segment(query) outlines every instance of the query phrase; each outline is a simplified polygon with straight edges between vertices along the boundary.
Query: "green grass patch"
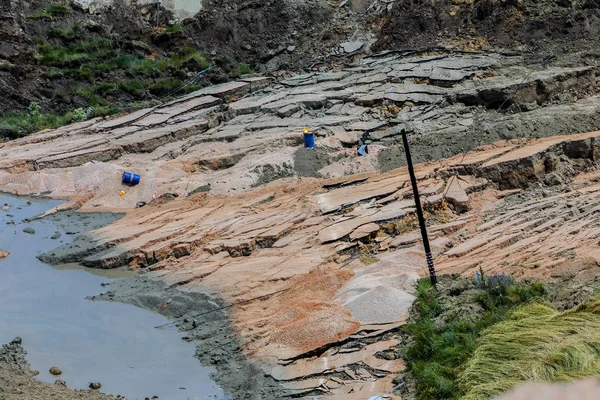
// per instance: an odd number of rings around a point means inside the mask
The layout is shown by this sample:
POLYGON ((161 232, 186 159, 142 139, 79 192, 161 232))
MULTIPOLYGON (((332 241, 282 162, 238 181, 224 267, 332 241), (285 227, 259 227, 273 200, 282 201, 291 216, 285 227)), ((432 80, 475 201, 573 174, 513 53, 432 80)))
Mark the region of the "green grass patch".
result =
POLYGON ((183 29, 181 25, 173 25, 166 27, 165 30, 166 33, 176 33, 182 31, 183 29))
POLYGON ((484 331, 477 348, 459 376, 460 386, 467 400, 486 399, 511 389, 524 381, 567 382, 581 377, 600 376, 600 300, 596 300, 564 312, 558 312, 547 306, 539 304, 526 305, 512 313, 509 319, 499 323, 484 331))
POLYGON ((46 70, 44 76, 50 79, 55 79, 59 78, 64 77, 64 73, 63 70, 57 68, 51 67, 46 70))
POLYGON ((48 7, 47 6, 47 10, 51 15, 55 16, 58 15, 69 14, 73 11, 72 8, 66 5, 62 4, 53 4, 48 7))
MULTIPOLYGON (((8 111, 0 115, 0 132, 8 132, 11 138, 16 138, 32 132, 51 128, 55 128, 69 123, 74 120, 74 114, 70 113, 66 115, 62 116, 54 114, 43 114, 39 112, 39 105, 35 108, 30 107, 30 112, 8 111)), ((37 105, 35 102, 31 105, 37 105)))
POLYGON ((210 66, 210 61, 205 54, 191 47, 184 47, 180 52, 172 56, 167 62, 168 66, 177 68, 181 68, 183 64, 193 61, 198 65, 199 71, 194 72, 200 72, 200 70, 204 70, 210 66))
POLYGON ((86 99, 88 103, 92 108, 99 107, 104 107, 110 104, 100 96, 94 92, 94 90, 83 88, 75 88, 72 92, 77 94, 86 99))
POLYGON ((72 62, 77 60, 79 61, 90 58, 89 54, 85 52, 81 52, 75 51, 67 47, 58 47, 46 44, 39 47, 41 55, 41 62, 45 64, 54 65, 60 65, 65 63, 72 62))
POLYGON ((27 18, 32 19, 52 19, 52 14, 48 11, 44 9, 43 10, 39 10, 29 14, 27 14, 27 18))
POLYGON ((171 78, 167 78, 163 79, 160 79, 148 85, 148 89, 152 94, 157 95, 164 95, 174 90, 181 88, 185 84, 182 80, 171 78))
POLYGON ((71 40, 75 39, 81 30, 81 24, 77 24, 72 27, 66 28, 53 28, 48 32, 48 36, 51 37, 63 39, 67 40, 71 40))
POLYGON ((478 347, 480 336, 484 330, 505 319, 510 315, 511 311, 533 299, 543 298, 546 294, 543 285, 536 283, 517 283, 510 276, 501 275, 484 278, 485 287, 474 295, 473 302, 481 308, 482 312, 477 316, 461 311, 452 309, 440 301, 440 293, 432 287, 428 280, 418 281, 417 296, 414 306, 415 319, 404 327, 404 331, 413 341, 403 349, 401 354, 407 362, 409 376, 416 380, 417 398, 430 400, 447 399, 459 399, 465 392, 465 386, 459 383, 459 377, 466 364, 478 347))
MULTIPOLYGON (((84 108, 77 108, 63 115, 41 113, 40 106, 34 102, 30 104, 29 111, 8 111, 0 115, 0 137, 4 136, 15 139, 40 130, 56 128, 62 126, 75 122, 82 121, 91 116, 84 108)), ((93 111, 93 116, 104 116, 122 112, 124 108, 106 103, 102 104, 98 103, 92 107, 93 111)))
POLYGON ((103 83, 95 86, 93 90, 94 93, 100 96, 104 96, 121 92, 126 93, 133 96, 138 96, 142 94, 145 90, 145 86, 140 82, 136 80, 132 80, 123 82, 115 83, 103 83))
POLYGON ((249 65, 245 64, 242 64, 236 67, 236 73, 241 76, 242 75, 246 75, 254 73, 254 71, 249 65))
POLYGON ((57 16, 69 14, 73 11, 71 7, 63 4, 53 4, 44 8, 31 13, 27 15, 27 18, 34 19, 51 19, 55 16, 57 16))

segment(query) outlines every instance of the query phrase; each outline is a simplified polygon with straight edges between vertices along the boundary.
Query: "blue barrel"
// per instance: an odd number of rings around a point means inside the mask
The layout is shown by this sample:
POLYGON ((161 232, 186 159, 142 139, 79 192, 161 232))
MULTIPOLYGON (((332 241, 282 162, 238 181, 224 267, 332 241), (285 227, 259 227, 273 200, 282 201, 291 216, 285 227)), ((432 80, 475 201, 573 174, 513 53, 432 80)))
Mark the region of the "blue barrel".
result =
POLYGON ((124 172, 122 178, 122 182, 133 186, 139 184, 141 179, 140 175, 129 172, 124 172))
POLYGON ((312 133, 305 133, 304 136, 304 144, 305 148, 310 149, 314 148, 315 146, 315 142, 314 133, 310 132, 312 133))

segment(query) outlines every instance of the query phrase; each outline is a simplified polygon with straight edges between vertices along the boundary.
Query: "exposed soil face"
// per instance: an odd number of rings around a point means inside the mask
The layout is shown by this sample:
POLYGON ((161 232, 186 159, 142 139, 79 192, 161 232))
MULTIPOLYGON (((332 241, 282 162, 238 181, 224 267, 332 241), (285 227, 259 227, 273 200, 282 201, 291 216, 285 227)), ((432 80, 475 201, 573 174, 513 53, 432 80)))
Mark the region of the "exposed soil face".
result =
MULTIPOLYGON (((224 2, 205 2, 203 9, 196 17, 177 22, 168 11, 154 6, 103 8, 93 15, 76 6, 61 2, 6 2, 0 22, 0 84, 4 93, 0 113, 15 110, 28 114, 31 102, 40 103, 42 114, 55 114, 73 121, 72 111, 92 107, 95 116, 154 104, 177 91, 178 95, 212 83, 224 82, 250 72, 297 71, 303 68, 330 68, 337 62, 344 63, 358 54, 331 53, 341 42, 359 39, 368 52, 370 42, 375 41, 373 50, 427 48, 438 45, 449 45, 468 50, 501 49, 530 54, 531 59, 524 64, 537 63, 550 54, 570 54, 560 62, 565 65, 589 65, 595 62, 599 22, 598 5, 592 1, 574 2, 495 3, 490 1, 471 3, 445 1, 432 4, 376 3, 374 8, 358 0, 345 7, 316 0, 277 0, 266 2, 247 2, 231 0, 224 2), (195 76, 210 64, 216 66, 204 78, 195 76)), ((15 137, 22 133, 58 124, 55 117, 45 124, 2 125, 2 136, 15 137)))
POLYGON ((212 0, 203 2, 203 8, 195 21, 186 21, 187 32, 203 49, 250 64, 255 70, 260 71, 281 69, 296 70, 309 61, 312 56, 329 53, 334 44, 344 40, 345 34, 341 22, 335 20, 336 8, 327 2, 311 0, 298 0, 242 1, 238 0, 216 1, 212 0))
POLYGON ((466 50, 481 50, 490 46, 514 49, 518 51, 529 50, 536 54, 552 54, 557 47, 566 48, 568 52, 587 51, 584 57, 595 58, 595 51, 600 25, 600 17, 598 5, 593 1, 486 1, 445 1, 430 3, 416 1, 411 3, 396 3, 392 11, 382 18, 377 42, 373 48, 383 50, 391 48, 424 47, 435 45, 453 45, 466 50))
MULTIPOLYGON (((205 2, 203 11, 193 18, 177 23, 168 11, 151 5, 136 7, 124 5, 114 8, 102 8, 94 14, 66 2, 7 2, 0 20, 0 86, 3 90, 0 114, 15 110, 28 114, 31 102, 40 103, 42 114, 66 115, 80 108, 92 107, 95 115, 111 114, 122 109, 140 108, 174 94, 180 95, 211 83, 218 83, 256 71, 272 71, 278 69, 296 69, 316 54, 327 53, 344 35, 340 23, 332 23, 335 8, 325 2, 276 0, 268 2, 205 2), (215 66, 204 78, 195 76, 211 64, 215 66)), ((34 126, 17 127, 4 123, 0 128, 0 136, 12 137, 48 126, 40 123, 34 126)))
POLYGON ((183 320, 176 325, 198 343, 198 356, 219 368, 218 382, 231 394, 351 395, 360 400, 389 390, 393 376, 404 369, 394 334, 402 325, 414 299, 413 283, 426 270, 407 170, 401 166, 400 129, 409 130, 415 160, 437 160, 416 166, 438 271, 471 276, 480 265, 488 272, 504 270, 518 276, 549 277, 583 265, 582 272, 591 272, 597 256, 593 207, 598 185, 573 186, 578 177, 589 183, 599 155, 599 131, 575 134, 600 128, 595 66, 564 67, 552 65, 532 72, 521 66, 523 58, 498 54, 463 54, 437 50, 434 54, 402 52, 364 58, 352 66, 294 76, 275 83, 266 78, 242 79, 205 88, 161 106, 109 119, 95 119, 1 144, 0 177, 3 189, 15 193, 48 194, 70 200, 53 211, 75 208, 91 211, 125 211, 128 215, 108 226, 80 236, 74 243, 41 256, 47 262, 77 261, 88 267, 109 269, 125 265, 145 271, 142 277, 99 297, 130 302, 183 320), (316 150, 302 149, 302 127, 316 131, 316 150), (355 156, 356 141, 369 130, 369 157, 355 156), (133 187, 120 182, 123 171, 140 172, 142 182, 133 187), (584 226, 572 234, 553 224, 562 218, 584 226), (506 101, 511 107, 483 126, 497 106, 506 101), (565 237, 573 237, 581 251, 574 254, 565 237), (586 264, 563 264, 564 259, 578 263, 585 252, 586 264), (472 146, 471 152, 443 159, 472 146), (536 185, 548 196, 540 201, 536 185), (526 189, 519 195, 503 190, 526 189), (534 242, 540 252, 528 253, 534 242))
MULTIPOLYGON (((600 191, 596 170, 600 154, 600 123, 596 59, 578 39, 595 38, 597 8, 541 4, 376 4, 374 10, 360 0, 348 5, 278 0, 269 2, 207 2, 202 13, 168 32, 150 29, 156 16, 150 8, 128 26, 109 22, 117 17, 113 9, 92 17, 112 28, 111 40, 119 49, 142 60, 174 57, 172 49, 189 45, 209 55, 219 68, 198 86, 240 75, 239 62, 258 70, 298 69, 342 40, 361 39, 346 46, 351 50, 368 44, 368 29, 378 32, 377 50, 452 44, 464 50, 506 47, 532 54, 515 56, 500 52, 475 54, 436 49, 423 52, 401 51, 350 60, 325 57, 304 75, 245 78, 201 89, 162 105, 108 119, 97 118, 0 145, 0 189, 19 194, 45 194, 70 200, 54 212, 71 208, 128 213, 124 218, 40 257, 47 262, 76 261, 93 268, 113 268, 125 265, 144 271, 139 278, 124 281, 95 299, 131 303, 177 319, 173 324, 198 344, 197 358, 218 368, 216 379, 230 393, 249 399, 328 395, 361 400, 391 390, 393 376, 405 368, 398 356, 398 334, 414 299, 414 281, 426 272, 415 213, 399 130, 408 130, 416 165, 438 271, 471 277, 479 269, 547 280, 570 271, 593 275, 599 259, 595 197, 600 191), (575 44, 560 61, 540 68, 532 65, 555 50, 534 35, 536 25, 551 14, 550 25, 539 32, 552 40, 571 15, 575 21, 560 37, 575 44), (302 149, 302 127, 317 131, 316 150, 302 149), (369 130, 370 156, 356 157, 356 141, 369 130), (125 170, 142 174, 142 184, 124 187, 120 177, 125 170), (491 118, 501 103, 506 109, 491 118), (523 43, 514 44, 510 37, 522 38, 523 43)), ((53 106, 54 91, 75 82, 71 78, 35 79, 50 69, 15 53, 14 64, 26 63, 22 76, 10 66, 7 79, 24 90, 9 95, 12 107, 26 108, 31 100, 39 100, 45 108, 65 111, 88 104, 75 98, 53 106)), ((91 18, 78 9, 50 20, 31 21, 21 15, 7 18, 10 43, 24 44, 22 55, 35 47, 28 37, 38 31, 53 44, 65 44, 73 39, 48 38, 52 24, 63 23, 61 30, 91 18)), ((102 81, 182 79, 204 67, 202 58, 193 58, 150 75, 122 70, 101 73, 83 86, 95 90, 102 81)), ((109 101, 130 102, 136 96, 108 91, 109 101)), ((565 307, 584 298, 577 293, 564 294, 565 307)), ((105 37, 92 23, 84 33, 98 39, 105 37)), ((82 63, 70 60, 64 68, 81 71, 82 63)), ((153 100, 165 92, 160 91, 140 98, 153 100)))

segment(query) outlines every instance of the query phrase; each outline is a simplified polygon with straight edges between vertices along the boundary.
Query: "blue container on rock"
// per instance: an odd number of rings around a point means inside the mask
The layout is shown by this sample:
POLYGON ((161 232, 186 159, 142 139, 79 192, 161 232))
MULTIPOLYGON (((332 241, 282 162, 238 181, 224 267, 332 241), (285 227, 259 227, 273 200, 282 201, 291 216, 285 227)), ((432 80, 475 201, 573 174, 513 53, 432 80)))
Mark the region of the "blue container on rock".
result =
POLYGON ((140 175, 129 172, 124 172, 122 178, 122 182, 133 186, 139 184, 141 179, 140 175))
POLYGON ((304 144, 305 148, 310 149, 314 148, 315 146, 315 142, 314 133, 310 132, 312 133, 305 133, 304 136, 304 144))

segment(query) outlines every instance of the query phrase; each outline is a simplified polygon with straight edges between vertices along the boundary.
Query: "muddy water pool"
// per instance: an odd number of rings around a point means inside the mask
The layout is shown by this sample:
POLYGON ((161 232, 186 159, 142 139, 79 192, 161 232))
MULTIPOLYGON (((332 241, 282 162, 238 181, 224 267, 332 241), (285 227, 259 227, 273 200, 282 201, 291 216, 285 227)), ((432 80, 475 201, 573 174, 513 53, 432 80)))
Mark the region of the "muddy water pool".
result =
POLYGON ((64 373, 59 378, 65 380, 70 388, 79 389, 87 388, 91 381, 102 382, 102 392, 134 399, 157 396, 161 399, 228 399, 223 391, 209 376, 215 370, 204 366, 194 357, 195 345, 183 341, 180 333, 174 330, 162 330, 153 328, 168 321, 165 317, 127 304, 89 301, 85 298, 107 290, 101 285, 131 274, 127 271, 100 271, 72 267, 55 268, 40 262, 35 256, 70 242, 78 234, 109 222, 117 217, 106 214, 63 213, 56 217, 37 220, 32 219, 57 205, 59 201, 12 197, 0 194, 0 208, 5 204, 11 207, 0 212, 0 247, 11 254, 0 262, 0 343, 6 343, 16 336, 21 336, 27 352, 27 358, 33 369, 40 371, 39 380, 53 383, 57 378, 47 371, 56 364, 64 373), (23 232, 30 227, 35 233, 23 232))

